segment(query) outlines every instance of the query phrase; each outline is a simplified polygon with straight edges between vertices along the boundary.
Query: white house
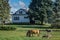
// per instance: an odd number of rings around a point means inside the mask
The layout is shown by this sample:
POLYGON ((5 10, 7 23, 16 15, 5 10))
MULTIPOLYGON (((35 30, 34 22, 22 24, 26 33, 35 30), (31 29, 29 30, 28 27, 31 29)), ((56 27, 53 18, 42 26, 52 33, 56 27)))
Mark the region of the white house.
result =
POLYGON ((27 11, 26 9, 19 9, 19 10, 15 12, 15 13, 11 15, 12 17, 12 23, 29 23, 30 21, 28 16, 27 11))

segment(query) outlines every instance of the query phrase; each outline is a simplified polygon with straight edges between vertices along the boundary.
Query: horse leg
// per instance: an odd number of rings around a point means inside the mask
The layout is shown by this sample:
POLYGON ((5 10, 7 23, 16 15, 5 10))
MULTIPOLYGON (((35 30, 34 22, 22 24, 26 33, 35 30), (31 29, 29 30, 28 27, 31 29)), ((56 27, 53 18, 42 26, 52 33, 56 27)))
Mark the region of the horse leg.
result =
POLYGON ((38 37, 40 34, 37 34, 38 37))
POLYGON ((31 37, 31 33, 27 32, 26 36, 31 37))
POLYGON ((37 35, 38 37, 40 34, 40 32, 38 32, 37 35))
POLYGON ((27 33, 29 34, 26 36, 31 37, 31 34, 27 33))
POLYGON ((27 31, 26 36, 29 36, 29 33, 27 31))

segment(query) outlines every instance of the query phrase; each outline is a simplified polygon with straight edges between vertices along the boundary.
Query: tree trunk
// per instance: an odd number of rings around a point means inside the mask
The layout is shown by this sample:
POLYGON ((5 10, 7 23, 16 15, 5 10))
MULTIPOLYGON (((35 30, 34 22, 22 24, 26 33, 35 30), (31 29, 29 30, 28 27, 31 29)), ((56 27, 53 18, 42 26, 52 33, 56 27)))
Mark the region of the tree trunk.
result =
POLYGON ((42 14, 41 19, 41 25, 43 25, 44 17, 42 14))

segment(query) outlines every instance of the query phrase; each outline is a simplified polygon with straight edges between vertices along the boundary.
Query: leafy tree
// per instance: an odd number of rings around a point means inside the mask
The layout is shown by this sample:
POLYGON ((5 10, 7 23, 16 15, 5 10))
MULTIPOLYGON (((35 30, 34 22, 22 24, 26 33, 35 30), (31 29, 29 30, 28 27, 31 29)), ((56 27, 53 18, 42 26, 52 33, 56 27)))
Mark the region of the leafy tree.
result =
POLYGON ((30 14, 30 19, 35 18, 33 19, 37 19, 41 21, 41 25, 42 25, 44 20, 48 21, 48 16, 52 18, 51 15, 53 15, 52 7, 52 3, 54 3, 50 0, 32 0, 32 1, 29 6, 29 14, 30 12, 29 16, 30 14), (49 16, 49 14, 50 14, 50 15, 49 16))
POLYGON ((60 28, 60 0, 55 0, 53 10, 55 13, 55 18, 52 24, 52 27, 60 28))
POLYGON ((10 7, 8 3, 9 0, 0 0, 0 20, 2 23, 3 25, 7 19, 8 19, 10 10, 10 7))

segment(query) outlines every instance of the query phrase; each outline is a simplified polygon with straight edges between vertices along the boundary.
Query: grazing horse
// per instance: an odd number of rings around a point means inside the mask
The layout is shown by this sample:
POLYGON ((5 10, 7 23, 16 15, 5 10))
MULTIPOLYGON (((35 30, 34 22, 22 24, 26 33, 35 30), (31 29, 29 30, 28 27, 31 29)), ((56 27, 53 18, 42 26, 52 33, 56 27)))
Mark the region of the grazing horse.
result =
POLYGON ((38 36, 39 36, 40 32, 40 30, 28 30, 26 34, 26 36, 30 37, 34 35, 34 34, 38 36))

